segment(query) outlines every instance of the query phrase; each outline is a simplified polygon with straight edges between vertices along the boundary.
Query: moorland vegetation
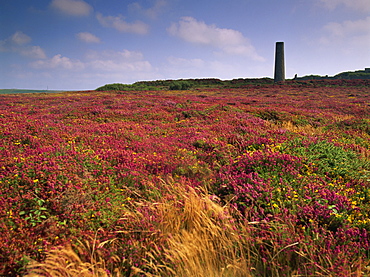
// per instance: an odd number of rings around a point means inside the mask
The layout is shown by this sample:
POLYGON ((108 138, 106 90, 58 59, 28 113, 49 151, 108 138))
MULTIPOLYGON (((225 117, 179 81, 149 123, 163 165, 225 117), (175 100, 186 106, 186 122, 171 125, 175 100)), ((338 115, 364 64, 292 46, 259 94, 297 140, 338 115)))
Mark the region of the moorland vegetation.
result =
POLYGON ((14 94, 0 95, 0 275, 9 276, 321 276, 369 276, 370 253, 370 82, 366 80, 343 80, 272 83, 268 80, 250 83, 240 80, 225 86, 221 84, 197 86, 193 84, 185 90, 180 87, 170 90, 170 83, 160 84, 168 89, 139 91, 133 90, 86 91, 45 94, 14 94))

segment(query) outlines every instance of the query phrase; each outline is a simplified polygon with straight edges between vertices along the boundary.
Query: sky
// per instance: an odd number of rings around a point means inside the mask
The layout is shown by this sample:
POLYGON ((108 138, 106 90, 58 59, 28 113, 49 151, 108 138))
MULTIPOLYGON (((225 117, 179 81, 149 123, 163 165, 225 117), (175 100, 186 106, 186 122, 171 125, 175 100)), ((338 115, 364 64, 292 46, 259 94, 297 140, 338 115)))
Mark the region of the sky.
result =
POLYGON ((275 42, 284 41, 285 48, 286 78, 315 74, 332 76, 340 72, 360 70, 370 66, 370 0, 31 0, 0 0, 0 88, 67 90, 90 90, 106 84, 117 83, 131 84, 138 81, 197 78, 217 78, 221 79, 274 77, 275 42))

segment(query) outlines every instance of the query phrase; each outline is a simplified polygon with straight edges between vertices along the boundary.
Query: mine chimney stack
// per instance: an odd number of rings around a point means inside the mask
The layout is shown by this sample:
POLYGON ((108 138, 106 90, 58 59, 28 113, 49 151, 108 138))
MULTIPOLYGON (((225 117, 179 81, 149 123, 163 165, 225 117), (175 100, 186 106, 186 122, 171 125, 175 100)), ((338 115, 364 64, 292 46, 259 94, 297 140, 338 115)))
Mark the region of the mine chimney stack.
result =
POLYGON ((275 62, 274 82, 281 82, 285 81, 285 72, 284 53, 284 42, 276 42, 275 62))

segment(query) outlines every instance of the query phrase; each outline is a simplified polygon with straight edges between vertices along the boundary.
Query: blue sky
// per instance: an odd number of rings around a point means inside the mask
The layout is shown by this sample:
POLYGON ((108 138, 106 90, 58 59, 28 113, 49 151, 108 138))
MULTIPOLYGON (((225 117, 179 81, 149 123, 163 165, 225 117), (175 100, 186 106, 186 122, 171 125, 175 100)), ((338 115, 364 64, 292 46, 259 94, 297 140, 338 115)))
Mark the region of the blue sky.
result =
POLYGON ((312 74, 333 75, 343 71, 363 69, 370 66, 370 0, 162 0, 0 0, 0 88, 48 89, 63 90, 84 90, 93 89, 108 83, 131 83, 142 80, 193 78, 218 78, 222 79, 268 77, 273 77, 275 42, 285 41, 286 78, 291 78, 296 74, 300 76, 312 74))

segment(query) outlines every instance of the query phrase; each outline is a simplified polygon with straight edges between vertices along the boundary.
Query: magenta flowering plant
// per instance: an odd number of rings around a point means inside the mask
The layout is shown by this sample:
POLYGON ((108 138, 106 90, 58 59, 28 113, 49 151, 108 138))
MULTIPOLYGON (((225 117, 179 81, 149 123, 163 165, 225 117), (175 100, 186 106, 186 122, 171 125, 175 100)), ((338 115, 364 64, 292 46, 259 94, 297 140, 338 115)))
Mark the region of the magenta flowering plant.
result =
POLYGON ((185 91, 101 92, 77 92, 52 94, 0 95, 0 274, 15 276, 25 273, 28 258, 42 261, 51 249, 69 244, 78 245, 78 239, 87 238, 103 245, 100 251, 109 264, 121 267, 125 275, 138 269, 154 274, 148 263, 152 256, 151 248, 159 249, 151 263, 169 263, 165 251, 170 235, 163 235, 163 216, 154 208, 158 202, 166 200, 181 208, 185 203, 181 195, 174 195, 163 180, 169 178, 187 187, 206 191, 215 204, 227 207, 232 211, 235 233, 248 242, 251 252, 255 254, 249 261, 260 275, 273 275, 277 272, 311 275, 317 272, 323 275, 331 273, 342 276, 366 270, 364 264, 368 261, 370 221, 368 217, 370 208, 369 171, 369 87, 353 81, 301 83, 288 82, 283 85, 250 85, 235 89, 197 89, 185 91), (246 237, 240 226, 246 226, 249 233, 246 237))

